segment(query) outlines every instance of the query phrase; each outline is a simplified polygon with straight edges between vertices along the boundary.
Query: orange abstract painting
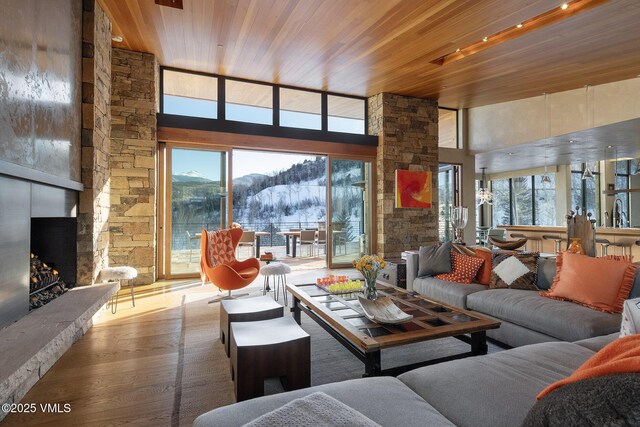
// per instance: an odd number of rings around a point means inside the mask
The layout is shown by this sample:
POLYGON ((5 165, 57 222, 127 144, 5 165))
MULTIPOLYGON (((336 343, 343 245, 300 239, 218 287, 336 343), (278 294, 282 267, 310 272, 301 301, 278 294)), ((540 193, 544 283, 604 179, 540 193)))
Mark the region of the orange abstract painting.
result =
POLYGON ((431 186, 432 176, 431 172, 400 170, 396 170, 395 182, 396 186, 396 199, 395 208, 431 208, 431 186))

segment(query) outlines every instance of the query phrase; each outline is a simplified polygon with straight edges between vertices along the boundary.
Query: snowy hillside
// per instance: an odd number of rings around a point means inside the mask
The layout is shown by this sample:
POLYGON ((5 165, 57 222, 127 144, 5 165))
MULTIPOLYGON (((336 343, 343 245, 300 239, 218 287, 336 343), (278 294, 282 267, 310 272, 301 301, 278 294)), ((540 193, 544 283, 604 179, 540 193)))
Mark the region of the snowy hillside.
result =
POLYGON ((193 170, 188 172, 180 174, 172 174, 172 182, 196 182, 203 183, 214 182, 207 178, 201 173, 197 171, 193 170))

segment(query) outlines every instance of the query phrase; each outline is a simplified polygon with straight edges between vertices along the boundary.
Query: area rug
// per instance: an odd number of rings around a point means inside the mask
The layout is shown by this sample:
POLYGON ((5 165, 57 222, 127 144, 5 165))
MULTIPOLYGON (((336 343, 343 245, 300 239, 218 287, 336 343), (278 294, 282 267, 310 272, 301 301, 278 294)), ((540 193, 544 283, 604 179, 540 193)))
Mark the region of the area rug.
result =
MULTIPOLYGON (((182 310, 182 330, 179 361, 176 379, 176 393, 172 421, 173 426, 190 426, 195 418, 201 414, 218 407, 227 405, 235 402, 233 382, 230 374, 229 361, 219 340, 219 303, 207 304, 217 295, 213 292, 184 295, 182 310)), ((302 312, 302 327, 311 335, 311 351, 312 385, 316 385, 362 377, 365 365, 340 344, 329 334, 302 312)), ((470 346, 454 338, 445 338, 423 343, 418 343, 382 351, 382 367, 389 368, 452 355, 470 351, 470 346)), ((278 380, 265 382, 265 394, 275 394, 283 391, 278 380)), ((249 297, 261 295, 261 289, 249 289, 250 293, 249 297)), ((500 347, 490 344, 490 352, 500 351, 500 347)), ((284 315, 290 315, 287 308, 284 315)))

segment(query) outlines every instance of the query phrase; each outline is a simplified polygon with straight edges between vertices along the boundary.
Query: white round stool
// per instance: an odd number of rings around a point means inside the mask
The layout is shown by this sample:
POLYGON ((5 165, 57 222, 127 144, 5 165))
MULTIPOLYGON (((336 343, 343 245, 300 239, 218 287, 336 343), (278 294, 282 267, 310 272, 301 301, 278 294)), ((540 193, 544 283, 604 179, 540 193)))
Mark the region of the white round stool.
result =
MULTIPOLYGON (((137 277, 137 271, 135 268, 127 266, 123 266, 121 267, 109 267, 101 270, 99 278, 104 282, 111 282, 118 281, 121 285, 121 280, 127 280, 129 281, 137 277)), ((114 301, 114 296, 112 296, 110 304, 107 302, 106 309, 110 306, 113 314, 117 312, 118 296, 119 292, 115 292, 115 304, 114 301)), ((129 282, 133 307, 135 307, 134 291, 132 282, 129 282)))
POLYGON ((259 270, 264 277, 263 288, 263 296, 270 290, 269 282, 271 276, 274 276, 274 299, 278 301, 279 295, 279 288, 281 285, 284 296, 284 302, 286 307, 287 303, 286 279, 286 275, 291 272, 291 267, 286 264, 279 262, 272 262, 264 266, 259 270))

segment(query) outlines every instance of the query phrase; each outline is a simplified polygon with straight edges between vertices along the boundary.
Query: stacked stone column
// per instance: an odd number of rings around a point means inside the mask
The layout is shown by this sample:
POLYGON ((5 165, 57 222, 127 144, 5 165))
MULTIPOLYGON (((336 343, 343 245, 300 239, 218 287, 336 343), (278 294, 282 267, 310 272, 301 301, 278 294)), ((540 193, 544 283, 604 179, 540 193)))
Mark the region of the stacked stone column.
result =
POLYGON ((431 244, 438 242, 438 200, 437 196, 438 154, 438 101, 403 96, 386 93, 381 93, 368 99, 369 134, 380 136, 377 157, 377 253, 387 258, 400 256, 402 251, 417 249, 422 245, 431 244), (428 209, 407 209, 395 208, 395 169, 432 171, 432 207, 428 209))
POLYGON ((108 265, 109 235, 108 225, 110 202, 110 173, 109 166, 111 113, 109 108, 111 85, 111 24, 107 16, 95 0, 83 0, 82 58, 82 119, 81 180, 84 186, 84 191, 80 193, 78 211, 78 260, 77 285, 90 285, 95 282, 100 271, 108 265))
POLYGON ((138 277, 133 284, 148 284, 155 280, 156 239, 155 235, 156 225, 156 159, 157 155, 156 122, 156 81, 157 63, 154 55, 114 48, 112 52, 111 134, 112 138, 111 157, 111 184, 110 245, 109 255, 111 265, 128 265, 138 269, 138 277))

